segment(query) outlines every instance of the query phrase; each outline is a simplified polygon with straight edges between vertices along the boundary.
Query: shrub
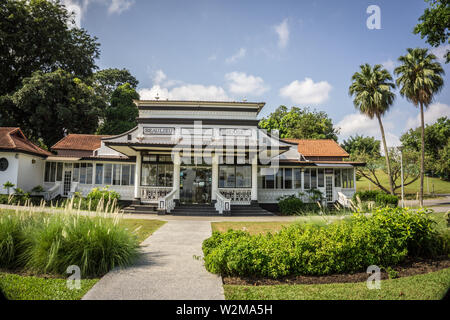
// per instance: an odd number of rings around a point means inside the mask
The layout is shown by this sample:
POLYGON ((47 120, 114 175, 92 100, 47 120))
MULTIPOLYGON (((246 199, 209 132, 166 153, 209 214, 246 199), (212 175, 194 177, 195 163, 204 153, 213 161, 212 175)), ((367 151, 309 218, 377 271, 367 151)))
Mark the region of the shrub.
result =
POLYGON ((302 210, 304 204, 302 200, 294 196, 289 196, 279 200, 278 205, 282 215, 292 215, 296 214, 302 210))
POLYGON ((375 201, 377 205, 382 206, 388 206, 397 207, 398 203, 399 200, 397 196, 389 194, 381 193, 377 195, 376 196, 375 201))
POLYGON ((371 217, 358 213, 350 219, 324 227, 309 225, 292 225, 275 234, 254 235, 241 231, 229 231, 225 233, 215 233, 203 243, 205 266, 210 272, 230 275, 249 276, 263 276, 275 278, 288 275, 320 275, 361 271, 373 264, 385 267, 396 265, 409 256, 433 256, 439 254, 448 253, 448 239, 441 238, 434 230, 434 222, 425 211, 414 212, 398 208, 384 208, 375 211, 371 217))
POLYGON ((362 202, 371 201, 376 201, 376 199, 377 195, 381 194, 385 194, 381 191, 377 190, 372 190, 374 191, 359 191, 354 193, 353 198, 353 202, 357 204, 357 200, 358 196, 359 198, 362 202))
POLYGON ((31 215, 21 214, 4 214, 0 219, 0 265, 7 268, 20 267, 40 273, 65 274, 68 266, 73 265, 79 266, 83 276, 96 276, 104 274, 116 266, 126 266, 133 262, 138 254, 139 242, 136 234, 129 231, 118 224, 119 220, 102 216, 89 217, 67 214, 54 214, 50 215, 36 214, 31 215))

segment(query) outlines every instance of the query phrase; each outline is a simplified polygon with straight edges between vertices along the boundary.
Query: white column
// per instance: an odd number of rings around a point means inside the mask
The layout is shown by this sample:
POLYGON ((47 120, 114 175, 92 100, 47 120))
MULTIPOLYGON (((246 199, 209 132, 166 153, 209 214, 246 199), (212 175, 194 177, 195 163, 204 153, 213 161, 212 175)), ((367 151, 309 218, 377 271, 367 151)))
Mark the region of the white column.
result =
POLYGON ((353 189, 356 190, 356 171, 354 167, 353 168, 353 175, 354 185, 353 189))
POLYGON ((256 152, 251 159, 251 165, 252 171, 251 169, 252 175, 252 179, 251 177, 252 182, 251 197, 251 201, 257 201, 258 199, 258 158, 256 152))
POLYGON ((219 155, 215 151, 212 157, 212 185, 211 189, 212 193, 211 198, 213 200, 217 200, 216 193, 218 191, 219 173, 219 155))
POLYGON ((303 193, 304 190, 304 170, 302 167, 301 172, 301 189, 303 193))
POLYGON ((177 190, 176 191, 174 198, 177 200, 181 199, 180 198, 180 169, 181 161, 180 154, 179 152, 175 152, 174 155, 174 160, 173 179, 173 189, 177 190))
POLYGON ((141 164, 142 162, 141 153, 142 152, 138 151, 136 157, 135 173, 134 186, 134 198, 136 199, 140 199, 140 190, 139 185, 140 187, 141 171, 141 164))

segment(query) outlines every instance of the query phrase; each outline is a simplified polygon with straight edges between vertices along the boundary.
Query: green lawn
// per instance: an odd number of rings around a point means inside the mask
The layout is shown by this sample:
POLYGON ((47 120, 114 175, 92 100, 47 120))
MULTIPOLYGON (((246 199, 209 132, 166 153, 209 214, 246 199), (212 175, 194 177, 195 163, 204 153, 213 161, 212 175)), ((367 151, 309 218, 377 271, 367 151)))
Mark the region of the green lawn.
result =
MULTIPOLYGON (((21 275, 5 272, 0 272, 0 289, 7 299, 16 300, 80 300, 84 295, 99 279, 99 278, 81 280, 81 290, 71 290, 67 288, 67 279, 41 276, 35 276, 21 275)), ((158 220, 134 219, 122 219, 119 223, 131 231, 138 229, 137 232, 140 243, 147 238, 166 222, 158 220)))
MULTIPOLYGON (((450 182, 441 180, 440 178, 425 177, 424 182, 424 194, 426 195, 433 192, 437 194, 450 193, 450 182)), ((361 179, 356 182, 357 191, 369 190, 369 184, 371 190, 377 189, 374 184, 369 182, 366 178, 362 177, 361 179)), ((419 192, 420 184, 420 178, 413 183, 405 187, 405 194, 415 194, 419 192)), ((376 174, 383 186, 387 188, 389 187, 388 176, 384 172, 380 171, 376 174)), ((399 188, 396 192, 400 194, 401 190, 399 188)))
POLYGON ((67 286, 67 280, 59 278, 48 278, 32 276, 25 276, 8 273, 0 272, 0 288, 7 299, 14 300, 80 300, 84 295, 99 279, 87 279, 81 280, 81 289, 70 290, 67 286))
POLYGON ((436 272, 408 277, 381 281, 381 290, 369 290, 365 282, 359 283, 346 283, 330 284, 308 285, 282 285, 260 286, 246 286, 224 285, 224 292, 227 300, 433 300, 442 299, 450 285, 450 267, 436 272))

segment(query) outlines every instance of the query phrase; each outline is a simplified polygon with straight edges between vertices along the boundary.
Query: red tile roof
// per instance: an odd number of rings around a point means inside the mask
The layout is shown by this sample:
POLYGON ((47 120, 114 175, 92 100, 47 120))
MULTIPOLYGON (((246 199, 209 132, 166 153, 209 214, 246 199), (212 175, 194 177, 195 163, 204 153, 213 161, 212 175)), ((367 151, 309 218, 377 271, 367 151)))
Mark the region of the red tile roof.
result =
POLYGON ((331 139, 312 140, 302 139, 281 139, 288 142, 299 144, 298 145, 298 152, 307 157, 310 156, 342 157, 349 157, 349 154, 341 147, 340 147, 338 143, 331 139))
POLYGON ((53 150, 78 150, 93 151, 97 149, 101 146, 101 138, 111 137, 108 135, 101 135, 79 134, 69 134, 50 148, 53 150))
POLYGON ((52 153, 37 146, 27 139, 19 127, 0 127, 0 149, 13 150, 13 151, 29 153, 41 156, 48 156, 52 155, 52 153))

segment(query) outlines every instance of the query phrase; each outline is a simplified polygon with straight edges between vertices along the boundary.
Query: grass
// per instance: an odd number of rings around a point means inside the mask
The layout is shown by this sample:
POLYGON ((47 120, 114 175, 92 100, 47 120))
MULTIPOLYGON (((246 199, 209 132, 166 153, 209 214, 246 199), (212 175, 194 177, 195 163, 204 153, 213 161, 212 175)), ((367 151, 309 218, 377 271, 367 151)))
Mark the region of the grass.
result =
POLYGON ((435 300, 442 299, 450 285, 450 267, 436 272, 397 279, 381 280, 381 290, 369 290, 365 282, 359 283, 345 283, 329 284, 307 285, 283 285, 261 286, 246 286, 224 285, 225 298, 228 300, 435 300))
POLYGON ((159 228, 167 222, 159 220, 139 219, 123 219, 118 223, 131 231, 135 230, 139 228, 137 231, 139 243, 143 241, 151 235, 159 228))
POLYGON ((67 279, 55 278, 48 278, 33 276, 24 276, 10 273, 0 272, 0 289, 8 300, 79 300, 86 294, 99 279, 81 279, 81 289, 77 290, 70 290, 66 284, 67 279))
MULTIPOLYGON (((0 289, 7 299, 20 300, 79 300, 100 278, 85 279, 81 280, 82 289, 78 290, 71 290, 67 288, 66 279, 61 277, 44 275, 30 275, 16 274, 9 272, 0 272, 0 289)), ((132 231, 136 230, 138 241, 141 242, 147 238, 166 222, 158 220, 136 219, 121 219, 118 224, 132 231)), ((12 212, 9 210, 0 210, 0 213, 12 212)))
MULTIPOLYGON (((446 194, 450 193, 450 182, 439 179, 440 178, 425 177, 424 182, 424 194, 425 196, 434 192, 436 194, 446 194)), ((378 189, 374 184, 369 182, 366 178, 362 177, 361 179, 356 182, 357 191, 369 190, 369 184, 371 190, 378 189)), ((420 184, 420 178, 413 183, 409 185, 405 186, 405 194, 414 195, 413 199, 415 199, 415 193, 419 192, 420 184)), ((388 189, 389 184, 388 177, 385 173, 380 170, 377 172, 377 176, 379 179, 382 185, 388 189)), ((399 193, 402 191, 399 189, 395 192, 399 193)))

